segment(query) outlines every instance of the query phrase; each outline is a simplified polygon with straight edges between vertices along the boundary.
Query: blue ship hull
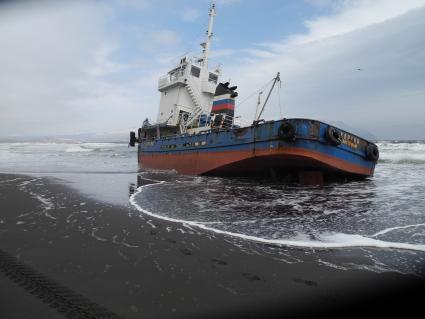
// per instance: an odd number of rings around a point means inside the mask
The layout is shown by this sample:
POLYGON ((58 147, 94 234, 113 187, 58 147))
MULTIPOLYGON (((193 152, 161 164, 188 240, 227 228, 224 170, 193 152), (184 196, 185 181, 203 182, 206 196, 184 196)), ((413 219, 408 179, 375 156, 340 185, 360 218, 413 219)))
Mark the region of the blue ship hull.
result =
POLYGON ((191 135, 187 134, 148 140, 139 140, 138 157, 140 168, 171 169, 183 174, 224 176, 233 175, 282 174, 294 173, 319 172, 328 175, 359 177, 372 176, 379 154, 376 145, 351 133, 341 130, 319 121, 304 119, 283 119, 283 120, 255 123, 249 127, 211 130, 191 135))

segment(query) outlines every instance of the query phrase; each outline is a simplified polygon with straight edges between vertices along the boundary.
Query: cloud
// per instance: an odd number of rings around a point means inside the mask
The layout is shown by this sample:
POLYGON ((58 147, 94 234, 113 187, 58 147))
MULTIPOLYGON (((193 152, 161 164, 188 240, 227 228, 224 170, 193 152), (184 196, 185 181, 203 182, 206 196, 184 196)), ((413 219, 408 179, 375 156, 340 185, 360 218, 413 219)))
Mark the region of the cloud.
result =
POLYGON ((218 6, 232 5, 238 3, 242 2, 240 1, 242 0, 216 0, 215 2, 217 5, 218 6))
POLYGON ((210 55, 210 58, 215 58, 229 56, 234 54, 237 53, 237 50, 233 49, 220 49, 216 50, 213 50, 210 55))
POLYGON ((260 58, 274 58, 278 57, 277 55, 269 50, 263 50, 255 48, 250 48, 252 49, 246 49, 240 50, 247 53, 251 55, 249 56, 260 58))
POLYGON ((95 131, 101 131, 129 125, 132 120, 120 118, 135 112, 135 105, 143 106, 141 94, 129 79, 121 76, 118 82, 114 77, 127 69, 127 65, 113 61, 112 56, 120 48, 116 40, 108 32, 107 22, 111 13, 108 7, 83 1, 72 2, 27 2, 3 7, 0 13, 0 37, 2 41, 1 48, 0 71, 0 135, 12 135, 68 134, 95 131))
POLYGON ((149 7, 152 3, 152 0, 116 0, 117 4, 122 7, 127 7, 133 9, 145 9, 149 7))
POLYGON ((180 42, 181 40, 180 36, 176 32, 171 30, 164 29, 162 30, 154 31, 151 35, 151 39, 157 44, 163 46, 174 46, 180 42))
POLYGON ((187 7, 183 9, 181 16, 183 21, 193 22, 193 21, 197 20, 200 15, 200 11, 193 8, 187 7))
POLYGON ((111 57, 112 54, 117 51, 118 45, 114 44, 108 45, 104 44, 96 49, 94 52, 94 62, 93 66, 90 66, 87 71, 90 76, 98 77, 107 75, 113 73, 119 72, 124 70, 128 67, 126 65, 119 63, 113 61, 111 57))
POLYGON ((168 29, 150 30, 146 28, 141 30, 133 30, 132 33, 140 33, 140 36, 136 40, 139 44, 140 42, 141 54, 150 55, 151 60, 165 60, 169 57, 175 57, 181 50, 180 46, 182 38, 177 32, 168 29))
MULTIPOLYGON (((283 87, 280 98, 275 91, 265 114, 266 118, 280 118, 280 104, 283 109, 283 116, 307 117, 333 121, 342 121, 354 126, 371 131, 383 122, 387 125, 395 125, 401 123, 423 123, 425 118, 423 103, 425 96, 425 64, 425 8, 414 9, 422 2, 416 1, 407 2, 374 1, 373 5, 366 1, 348 1, 339 13, 309 21, 307 33, 294 36, 275 43, 259 44, 261 54, 256 54, 256 48, 249 50, 250 56, 237 65, 224 66, 225 78, 230 78, 239 86, 240 102, 273 77, 278 70, 282 72, 283 87)), ((256 95, 237 109, 237 113, 251 120, 254 113, 256 95)))
POLYGON ((425 0, 408 0, 404 1, 394 0, 349 0, 347 1, 339 1, 334 3, 336 10, 335 14, 305 21, 305 24, 309 31, 306 35, 293 36, 290 40, 294 43, 303 43, 315 41, 333 36, 339 35, 363 28, 373 24, 381 23, 392 18, 399 16, 415 8, 425 5, 425 0))
MULTIPOLYGON (((66 2, 24 2, 3 6, 0 15, 1 58, 0 63, 0 135, 68 134, 87 132, 123 130, 137 125, 145 117, 155 117, 159 100, 156 86, 158 77, 167 72, 172 61, 178 60, 177 54, 187 51, 183 46, 183 34, 158 21, 153 25, 148 22, 127 23, 125 11, 117 13, 115 5, 83 1, 66 2)), ((339 121, 374 132, 375 127, 386 134, 390 131, 383 126, 401 127, 399 123, 423 128, 425 89, 425 14, 424 1, 343 0, 320 4, 330 8, 329 14, 305 21, 307 32, 271 42, 244 47, 215 49, 214 42, 211 57, 233 62, 223 65, 223 78, 238 86, 239 95, 237 113, 252 121, 256 96, 239 105, 248 96, 266 83, 280 70, 283 83, 279 96, 274 92, 264 115, 268 118, 296 116, 339 121)), ((143 6, 149 5, 150 13, 153 9, 153 2, 145 0, 143 6)), ((128 8, 136 3, 125 2, 118 5, 128 8)))
POLYGON ((335 2, 335 0, 305 0, 306 3, 319 7, 323 8, 324 7, 328 7, 334 4, 335 2))

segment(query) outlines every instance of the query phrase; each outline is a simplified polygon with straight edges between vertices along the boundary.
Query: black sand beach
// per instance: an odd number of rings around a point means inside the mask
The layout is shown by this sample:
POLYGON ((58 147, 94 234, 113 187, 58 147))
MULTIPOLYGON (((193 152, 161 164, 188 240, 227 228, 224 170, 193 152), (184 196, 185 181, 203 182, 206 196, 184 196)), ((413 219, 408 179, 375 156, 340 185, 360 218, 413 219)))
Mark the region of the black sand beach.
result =
POLYGON ((341 270, 320 265, 312 260, 292 264, 281 261, 272 254, 258 254, 230 243, 225 236, 206 234, 196 231, 185 231, 181 225, 150 219, 130 207, 109 205, 84 196, 53 179, 39 178, 25 186, 25 191, 16 186, 33 177, 14 175, 0 175, 0 318, 121 317, 130 318, 218 318, 323 315, 334 317, 344 314, 363 316, 375 313, 389 313, 400 310, 406 314, 420 309, 425 283, 423 277, 392 272, 380 273, 356 270, 341 270), (55 200, 46 206, 33 194, 47 194, 55 200))

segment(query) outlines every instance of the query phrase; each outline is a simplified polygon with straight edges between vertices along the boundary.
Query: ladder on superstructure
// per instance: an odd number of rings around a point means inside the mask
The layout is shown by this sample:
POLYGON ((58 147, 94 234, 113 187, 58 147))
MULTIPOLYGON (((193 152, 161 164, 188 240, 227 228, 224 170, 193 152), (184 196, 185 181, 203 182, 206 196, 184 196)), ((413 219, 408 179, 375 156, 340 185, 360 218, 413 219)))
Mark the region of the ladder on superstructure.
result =
POLYGON ((190 78, 188 78, 188 80, 186 84, 186 88, 191 98, 194 105, 195 106, 193 110, 186 121, 181 121, 180 124, 180 129, 181 133, 185 133, 187 131, 187 127, 191 125, 198 115, 199 116, 203 111, 203 110, 199 103, 198 98, 195 92, 194 92, 192 84, 190 78))

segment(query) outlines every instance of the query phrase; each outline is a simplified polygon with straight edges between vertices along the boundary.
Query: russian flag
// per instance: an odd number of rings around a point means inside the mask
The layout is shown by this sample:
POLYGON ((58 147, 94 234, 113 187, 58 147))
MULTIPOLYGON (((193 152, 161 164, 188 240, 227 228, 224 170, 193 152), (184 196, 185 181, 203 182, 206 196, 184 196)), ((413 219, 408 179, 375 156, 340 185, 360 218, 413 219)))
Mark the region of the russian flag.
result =
POLYGON ((235 100, 230 98, 226 98, 224 99, 220 99, 213 102, 212 108, 212 112, 215 113, 222 111, 228 110, 229 111, 234 111, 235 105, 235 100))

